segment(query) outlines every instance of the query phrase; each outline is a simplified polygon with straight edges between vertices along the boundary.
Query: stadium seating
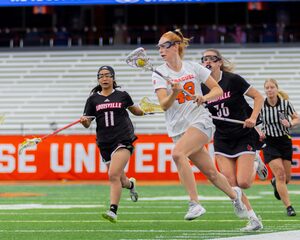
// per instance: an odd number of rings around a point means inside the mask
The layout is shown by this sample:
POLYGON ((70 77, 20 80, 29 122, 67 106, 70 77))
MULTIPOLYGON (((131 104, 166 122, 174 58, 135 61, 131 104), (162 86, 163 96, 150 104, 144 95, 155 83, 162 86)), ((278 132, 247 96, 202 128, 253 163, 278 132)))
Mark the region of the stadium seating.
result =
MULTIPOLYGON (((51 132, 57 127, 61 127, 77 119, 81 116, 85 103, 90 91, 96 84, 96 74, 100 65, 110 65, 115 68, 117 84, 130 93, 136 103, 144 96, 156 101, 151 82, 151 73, 134 69, 124 63, 126 56, 131 50, 89 49, 87 50, 74 50, 28 51, 8 51, 0 53, 0 112, 6 115, 5 123, 0 126, 0 134, 45 134, 51 132)), ((236 64, 235 72, 241 75, 263 93, 263 83, 268 78, 275 78, 279 83, 280 87, 288 93, 296 109, 300 112, 300 71, 299 67, 300 61, 300 48, 225 48, 220 50, 225 57, 236 64)), ((166 133, 163 113, 150 116, 140 117, 132 116, 137 133, 166 133)), ((95 132, 95 125, 90 129, 85 129, 79 124, 63 132, 69 134, 89 134, 95 132)), ((200 62, 202 48, 191 48, 186 52, 185 59, 200 62)), ((148 53, 154 66, 161 64, 162 62, 156 50, 150 49, 148 53)))

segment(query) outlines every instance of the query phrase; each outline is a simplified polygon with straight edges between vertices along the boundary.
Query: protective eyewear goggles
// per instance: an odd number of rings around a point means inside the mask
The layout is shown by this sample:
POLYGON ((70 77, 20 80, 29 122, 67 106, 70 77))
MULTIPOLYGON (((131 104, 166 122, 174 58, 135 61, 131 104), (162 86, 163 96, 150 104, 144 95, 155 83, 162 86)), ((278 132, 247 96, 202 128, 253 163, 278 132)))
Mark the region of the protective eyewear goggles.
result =
POLYGON ((157 48, 169 49, 172 45, 173 46, 178 43, 181 43, 178 41, 167 41, 161 44, 159 44, 158 43, 157 48))
POLYGON ((97 77, 98 79, 107 78, 113 78, 113 74, 110 73, 100 74, 98 72, 97 77))
POLYGON ((203 63, 208 61, 213 62, 217 62, 221 60, 221 58, 217 56, 211 55, 206 55, 208 56, 204 56, 201 58, 201 62, 203 63))

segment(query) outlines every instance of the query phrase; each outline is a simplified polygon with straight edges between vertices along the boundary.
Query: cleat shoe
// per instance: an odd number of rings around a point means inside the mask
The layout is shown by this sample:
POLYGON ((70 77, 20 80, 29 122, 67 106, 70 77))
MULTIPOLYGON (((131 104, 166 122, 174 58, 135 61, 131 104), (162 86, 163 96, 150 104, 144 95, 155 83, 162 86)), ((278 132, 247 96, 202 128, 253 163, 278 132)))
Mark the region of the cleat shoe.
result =
POLYGON ((237 198, 234 200, 232 200, 232 203, 234 207, 234 211, 236 215, 237 216, 242 219, 244 218, 248 218, 248 215, 247 210, 243 202, 242 201, 242 192, 240 188, 238 187, 233 187, 233 189, 236 193, 237 194, 237 198))
POLYGON ((287 207, 287 216, 296 216, 296 213, 293 207, 292 206, 288 206, 290 207, 287 207))
POLYGON ((262 160, 259 154, 256 154, 255 159, 256 164, 257 166, 256 171, 258 176, 260 180, 266 180, 268 176, 268 170, 266 166, 262 160))
POLYGON ((257 218, 250 217, 249 221, 246 226, 246 227, 240 229, 240 231, 246 232, 251 231, 259 231, 259 230, 263 229, 263 225, 260 218, 261 217, 257 218))
POLYGON ((102 214, 102 216, 103 218, 108 220, 109 221, 113 223, 116 223, 117 221, 117 214, 116 214, 113 212, 109 210, 108 211, 102 214))
POLYGON ((198 217, 204 214, 206 211, 200 204, 190 201, 189 204, 189 208, 187 213, 184 218, 186 220, 193 220, 198 217))
POLYGON ((277 190, 276 185, 276 179, 273 177, 271 181, 272 187, 273 185, 274 192, 274 196, 275 196, 277 200, 281 200, 281 198, 277 190))
POLYGON ((130 197, 133 202, 137 202, 138 200, 138 194, 136 190, 136 179, 134 178, 130 178, 129 181, 133 184, 133 188, 130 189, 130 197))

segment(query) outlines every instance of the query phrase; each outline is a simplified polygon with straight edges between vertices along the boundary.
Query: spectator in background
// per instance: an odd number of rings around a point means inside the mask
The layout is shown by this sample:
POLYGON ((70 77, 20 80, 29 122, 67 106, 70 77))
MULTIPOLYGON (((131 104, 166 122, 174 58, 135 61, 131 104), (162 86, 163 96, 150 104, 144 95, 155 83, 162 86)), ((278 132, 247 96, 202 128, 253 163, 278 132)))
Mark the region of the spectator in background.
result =
POLYGON ((184 50, 188 45, 190 39, 184 37, 180 30, 165 32, 161 37, 158 44, 159 52, 165 63, 159 66, 156 70, 173 80, 169 83, 154 72, 152 76, 152 81, 160 104, 165 113, 168 134, 173 140, 175 146, 172 152, 172 157, 176 165, 180 179, 190 197, 189 208, 184 218, 186 220, 192 220, 204 214, 206 211, 199 203, 197 188, 194 175, 190 166, 189 160, 217 187, 228 195, 232 200, 237 213, 242 212, 244 207, 241 201, 241 190, 237 187, 232 189, 227 180, 222 174, 218 172, 205 146, 212 138, 214 130, 214 126, 208 112, 202 105, 205 102, 216 98, 222 95, 222 91, 218 85, 210 75, 210 71, 195 62, 183 61, 184 50), (205 83, 209 89, 208 93, 203 95, 200 88, 200 82, 205 83), (190 93, 192 97, 183 92, 182 89, 190 93))
POLYGON ((219 35, 219 31, 217 25, 210 25, 206 27, 205 36, 205 43, 220 43, 219 35))
POLYGON ((259 34, 260 34, 256 27, 253 26, 249 24, 248 23, 245 27, 245 31, 246 35, 247 43, 252 43, 259 42, 259 34))
POLYGON ((26 35, 24 41, 24 45, 27 46, 37 46, 41 45, 41 38, 40 34, 37 29, 38 28, 31 28, 33 29, 27 28, 26 31, 26 35))
POLYGON ((239 44, 243 44, 247 42, 247 38, 246 33, 241 26, 237 25, 235 27, 235 31, 233 35, 234 41, 234 42, 239 44))
POLYGON ((267 43, 272 43, 277 42, 277 31, 276 26, 272 23, 273 24, 269 23, 270 24, 263 24, 262 35, 262 42, 267 43))
POLYGON ((137 106, 135 106, 129 94, 124 91, 120 91, 116 89, 118 87, 115 80, 115 72, 113 68, 109 66, 103 66, 99 68, 97 77, 99 85, 92 89, 90 97, 87 99, 84 111, 84 116, 81 117, 81 122, 83 126, 87 128, 90 126, 92 119, 85 116, 95 116, 97 126, 96 130, 97 134, 97 144, 104 162, 108 167, 108 173, 110 184, 110 209, 106 212, 102 214, 102 217, 114 223, 117 221, 117 211, 121 196, 122 188, 127 188, 130 192, 130 196, 133 202, 138 201, 138 195, 135 189, 135 178, 130 178, 128 179, 124 171, 124 169, 129 160, 134 148, 133 143, 137 138, 134 133, 133 125, 126 109, 128 109, 132 114, 140 116, 144 115, 144 112, 137 106))
POLYGON ((121 24, 119 21, 118 23, 114 24, 114 44, 118 45, 123 44, 125 44, 127 39, 127 28, 125 24, 121 24))
POLYGON ((287 216, 296 216, 296 212, 292 206, 289 196, 287 186, 291 178, 291 167, 293 150, 292 146, 292 142, 290 134, 290 129, 299 123, 300 120, 298 115, 285 92, 279 90, 278 84, 275 79, 269 79, 265 81, 264 86, 266 97, 263 108, 261 112, 263 123, 263 128, 266 138, 266 146, 263 150, 265 162, 269 165, 274 176, 271 181, 276 199, 281 200, 286 208, 287 216))
MULTIPOLYGON (((232 73, 233 65, 226 59, 224 59, 219 51, 215 49, 208 49, 203 52, 201 60, 203 66, 211 70, 211 75, 221 87, 223 91, 223 96, 207 101, 207 106, 211 114, 215 116, 239 120, 244 121, 244 125, 240 124, 217 120, 213 120, 217 130, 214 135, 214 142, 215 158, 221 173, 225 175, 231 186, 238 186, 243 189, 250 188, 255 176, 256 169, 254 164, 256 151, 259 144, 259 135, 254 128, 263 103, 263 98, 261 94, 244 79, 239 75, 232 73), (250 107, 244 96, 245 94, 254 100, 254 105, 253 110, 249 112, 250 107)), ((263 228, 262 223, 254 211, 246 195, 243 193, 243 201, 247 208, 240 217, 249 219, 249 223, 240 231, 255 231, 263 228)), ((204 96, 210 92, 206 85, 201 84, 204 96)), ((261 159, 258 165, 262 169, 266 169, 261 159)))
POLYGON ((13 35, 10 29, 8 28, 4 28, 6 29, 0 29, 0 46, 7 47, 9 47, 11 43, 11 40, 13 40, 13 35))
POLYGON ((60 27, 62 28, 55 28, 54 31, 54 45, 57 46, 67 46, 68 44, 68 40, 70 35, 66 28, 64 27, 60 27))

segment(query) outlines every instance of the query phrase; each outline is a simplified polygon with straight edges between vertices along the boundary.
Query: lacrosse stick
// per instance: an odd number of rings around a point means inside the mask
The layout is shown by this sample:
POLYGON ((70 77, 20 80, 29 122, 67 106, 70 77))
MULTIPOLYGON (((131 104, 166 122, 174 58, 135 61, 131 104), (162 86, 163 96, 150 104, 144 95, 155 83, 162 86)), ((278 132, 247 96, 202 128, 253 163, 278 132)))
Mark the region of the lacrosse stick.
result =
MULTIPOLYGON (((150 59, 147 55, 145 49, 141 47, 138 48, 134 50, 130 53, 129 54, 126 59, 126 63, 132 67, 136 68, 140 68, 145 70, 147 71, 151 71, 155 73, 161 77, 169 83, 172 84, 172 79, 169 77, 165 76, 158 71, 154 68, 150 61, 150 59)), ((193 97, 193 95, 187 91, 183 89, 181 90, 187 95, 191 97, 193 97)))
POLYGON ((228 122, 240 124, 244 124, 246 122, 239 120, 234 119, 219 117, 210 115, 211 118, 217 120, 228 122))
MULTIPOLYGON (((160 105, 152 102, 148 97, 143 97, 139 103, 140 108, 147 114, 156 113, 162 113, 164 112, 160 105)), ((234 123, 243 124, 244 124, 244 121, 234 119, 219 117, 210 115, 211 118, 217 120, 234 123)))
MULTIPOLYGON (((35 146, 43 140, 49 137, 53 136, 66 129, 69 128, 74 125, 78 124, 81 120, 79 119, 59 129, 55 130, 55 131, 40 138, 36 137, 31 139, 27 139, 21 143, 20 147, 19 148, 19 154, 22 154, 23 150, 29 147, 35 146)), ((93 116, 84 116, 92 119, 96 118, 93 116)))
MULTIPOLYGON (((140 108, 146 113, 150 114, 153 113, 162 113, 164 112, 159 104, 154 103, 147 97, 143 97, 139 103, 140 108)), ((217 120, 234 123, 243 124, 244 124, 244 121, 234 119, 219 117, 210 115, 211 118, 217 120)))
POLYGON ((140 100, 139 105, 140 107, 144 113, 145 114, 162 113, 164 112, 160 105, 151 101, 148 97, 144 97, 140 100))

